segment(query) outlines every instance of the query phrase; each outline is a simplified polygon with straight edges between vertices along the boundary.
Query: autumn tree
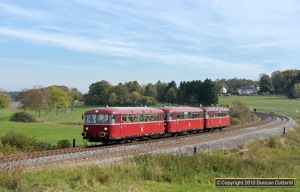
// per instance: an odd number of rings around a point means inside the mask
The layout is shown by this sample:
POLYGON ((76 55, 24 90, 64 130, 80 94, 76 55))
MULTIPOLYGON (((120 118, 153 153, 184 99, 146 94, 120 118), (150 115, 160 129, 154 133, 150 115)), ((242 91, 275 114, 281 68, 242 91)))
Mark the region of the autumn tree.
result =
POLYGON ((36 87, 35 87, 31 89, 24 89, 16 95, 16 99, 19 101, 20 101, 21 106, 20 106, 25 112, 27 108, 33 110, 34 110, 39 113, 39 117, 40 117, 41 111, 45 103, 46 97, 47 96, 43 94, 43 92, 42 88, 36 87))
POLYGON ((141 97, 140 93, 136 92, 138 91, 134 91, 130 93, 127 98, 128 98, 128 104, 132 105, 136 105, 135 106, 140 104, 139 101, 140 97, 141 97))
POLYGON ((58 110, 63 107, 65 108, 65 113, 69 103, 69 98, 67 94, 67 93, 57 86, 53 85, 48 87, 49 91, 49 104, 54 107, 56 108, 56 117, 58 114, 58 110))
POLYGON ((0 90, 0 108, 9 108, 9 107, 11 103, 11 98, 10 96, 6 91, 0 90))
POLYGON ((112 91, 109 95, 109 97, 108 101, 109 105, 115 105, 117 101, 117 95, 113 92, 112 91))
MULTIPOLYGON (((110 88, 110 94, 110 98, 108 99, 111 99, 111 95, 113 97, 111 94, 114 93, 116 96, 116 100, 113 104, 119 105, 121 106, 125 105, 126 101, 125 100, 127 96, 128 92, 127 87, 125 86, 121 83, 119 83, 119 84, 110 88)), ((111 103, 112 105, 111 100, 109 101, 110 105, 111 105, 111 103)))
POLYGON ((68 93, 69 97, 70 97, 71 105, 71 109, 73 112, 74 108, 74 104, 76 100, 77 101, 81 99, 82 97, 82 93, 76 88, 71 88, 68 93))

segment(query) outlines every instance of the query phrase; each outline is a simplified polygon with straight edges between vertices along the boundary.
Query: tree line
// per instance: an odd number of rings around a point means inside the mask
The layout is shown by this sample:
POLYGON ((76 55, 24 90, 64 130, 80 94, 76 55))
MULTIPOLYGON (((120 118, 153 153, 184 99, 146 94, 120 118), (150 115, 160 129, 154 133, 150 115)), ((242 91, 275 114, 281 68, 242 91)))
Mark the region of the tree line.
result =
MULTIPOLYGON (((197 106, 201 105, 206 106, 218 103, 218 94, 221 88, 225 87, 229 94, 238 94, 238 89, 246 86, 253 85, 260 87, 259 94, 284 94, 291 98, 300 98, 300 70, 293 70, 275 71, 270 76, 266 74, 261 74, 258 81, 247 79, 240 79, 236 78, 230 79, 217 79, 215 82, 209 79, 189 81, 182 81, 178 86, 174 80, 168 83, 159 81, 155 84, 149 83, 141 86, 137 81, 133 81, 111 85, 108 81, 103 80, 93 83, 89 86, 89 92, 83 95, 75 88, 69 88, 65 86, 60 86, 54 85, 47 87, 35 87, 31 89, 25 89, 16 93, 16 99, 21 102, 20 107, 24 109, 31 109, 40 113, 44 109, 48 113, 55 108, 57 113, 60 108, 66 110, 69 105, 73 108, 75 100, 84 100, 86 105, 93 105, 102 106, 106 105, 115 106, 135 106, 154 105, 158 103, 179 104, 192 105, 197 106)), ((0 90, 0 108, 8 108, 11 101, 10 95, 5 90, 0 90)))
POLYGON ((300 98, 300 70, 292 69, 294 70, 288 70, 280 71, 278 70, 274 72, 270 76, 266 74, 261 74, 260 81, 259 80, 260 88, 260 93, 285 94, 288 98, 297 99, 295 98, 300 98))
MULTIPOLYGON (((61 86, 54 85, 47 87, 35 87, 31 89, 24 89, 16 94, 15 99, 20 102, 19 107, 25 111, 29 109, 33 110, 39 113, 40 118, 41 111, 45 109, 46 116, 52 109, 56 109, 56 115, 58 114, 58 110, 61 109, 67 110, 67 109, 71 104, 72 111, 74 106, 74 102, 82 97, 82 93, 75 88, 70 89, 65 86, 61 86)), ((4 91, 0 91, 0 102, 1 108, 8 108, 11 100, 9 94, 4 91)))
POLYGON ((136 81, 132 81, 124 83, 120 83, 117 85, 113 85, 108 82, 104 80, 100 81, 94 83, 89 86, 89 91, 84 97, 86 105, 99 105, 122 106, 135 106, 154 105, 158 102, 163 103, 177 104, 204 105, 218 104, 218 92, 216 86, 214 82, 208 79, 203 82, 199 80, 195 81, 185 81, 181 82, 179 86, 173 81, 166 83, 159 81, 155 84, 149 83, 145 85, 141 85, 136 81))

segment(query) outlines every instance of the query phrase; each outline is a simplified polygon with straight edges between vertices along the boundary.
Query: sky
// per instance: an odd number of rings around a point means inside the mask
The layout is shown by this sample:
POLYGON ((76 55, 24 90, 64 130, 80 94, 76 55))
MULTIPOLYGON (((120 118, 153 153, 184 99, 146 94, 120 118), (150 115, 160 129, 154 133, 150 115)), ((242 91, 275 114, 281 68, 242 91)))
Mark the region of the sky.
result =
POLYGON ((91 84, 104 79, 114 85, 136 80, 141 84, 155 83, 159 80, 168 83, 174 80, 178 86, 181 81, 203 80, 207 78, 212 80, 221 79, 241 78, 258 80, 260 74, 265 73, 269 75, 274 71, 299 68, 300 52, 300 0, 294 0, 71 0, 0 0, 0 89, 7 91, 19 91, 37 86, 64 85, 70 88, 76 88, 83 93, 87 93, 91 84))

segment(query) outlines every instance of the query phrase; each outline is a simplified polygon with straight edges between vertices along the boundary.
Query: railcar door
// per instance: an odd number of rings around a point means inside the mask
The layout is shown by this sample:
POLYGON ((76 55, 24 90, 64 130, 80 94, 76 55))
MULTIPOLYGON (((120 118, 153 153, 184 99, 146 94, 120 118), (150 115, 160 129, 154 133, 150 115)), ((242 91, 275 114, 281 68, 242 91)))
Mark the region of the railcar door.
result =
POLYGON ((140 115, 140 134, 143 135, 144 133, 144 115, 140 115))
POLYGON ((175 132, 177 132, 178 121, 177 114, 178 113, 174 112, 172 114, 172 119, 175 121, 172 121, 172 130, 175 132))

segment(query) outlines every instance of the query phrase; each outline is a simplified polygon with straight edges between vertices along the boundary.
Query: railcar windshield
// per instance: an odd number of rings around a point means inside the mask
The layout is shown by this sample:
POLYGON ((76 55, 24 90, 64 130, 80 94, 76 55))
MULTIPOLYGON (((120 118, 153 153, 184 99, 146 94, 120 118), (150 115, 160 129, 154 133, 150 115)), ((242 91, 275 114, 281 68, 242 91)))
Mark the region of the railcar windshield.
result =
POLYGON ((115 123, 115 115, 111 114, 85 114, 85 123, 88 124, 111 124, 115 123))

